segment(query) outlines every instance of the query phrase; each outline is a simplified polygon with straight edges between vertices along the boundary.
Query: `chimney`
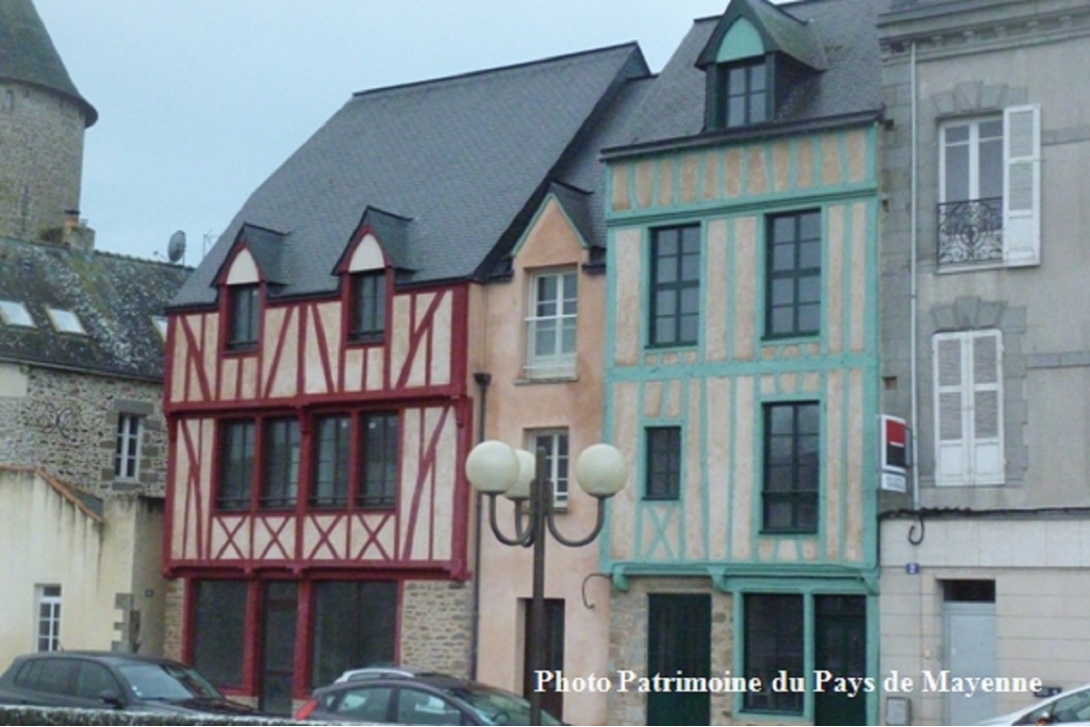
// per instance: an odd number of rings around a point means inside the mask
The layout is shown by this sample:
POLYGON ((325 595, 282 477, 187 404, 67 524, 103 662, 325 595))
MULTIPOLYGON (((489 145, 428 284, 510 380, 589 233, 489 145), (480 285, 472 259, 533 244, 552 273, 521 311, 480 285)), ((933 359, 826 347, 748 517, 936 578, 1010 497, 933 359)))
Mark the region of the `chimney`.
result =
POLYGON ((79 210, 70 209, 65 211, 65 219, 61 237, 62 244, 74 250, 82 252, 93 252, 95 231, 86 226, 86 220, 79 218, 79 210))

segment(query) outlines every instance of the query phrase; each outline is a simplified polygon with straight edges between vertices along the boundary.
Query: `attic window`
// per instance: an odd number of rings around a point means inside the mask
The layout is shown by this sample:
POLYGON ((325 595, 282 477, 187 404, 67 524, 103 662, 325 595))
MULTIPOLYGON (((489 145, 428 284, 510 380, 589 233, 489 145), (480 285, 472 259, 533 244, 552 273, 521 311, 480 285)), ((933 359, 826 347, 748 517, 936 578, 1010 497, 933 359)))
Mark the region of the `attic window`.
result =
POLYGON ((761 58, 750 62, 725 64, 720 76, 723 87, 721 95, 725 108, 725 127, 734 128, 765 122, 768 118, 769 94, 769 84, 767 78, 767 63, 761 58))
POLYGON ((0 300, 0 319, 7 325, 34 328, 35 324, 27 309, 22 303, 5 300, 0 300))
POLYGON ((82 335, 87 335, 79 319, 73 312, 67 310, 48 307, 46 309, 53 326, 58 332, 82 335))

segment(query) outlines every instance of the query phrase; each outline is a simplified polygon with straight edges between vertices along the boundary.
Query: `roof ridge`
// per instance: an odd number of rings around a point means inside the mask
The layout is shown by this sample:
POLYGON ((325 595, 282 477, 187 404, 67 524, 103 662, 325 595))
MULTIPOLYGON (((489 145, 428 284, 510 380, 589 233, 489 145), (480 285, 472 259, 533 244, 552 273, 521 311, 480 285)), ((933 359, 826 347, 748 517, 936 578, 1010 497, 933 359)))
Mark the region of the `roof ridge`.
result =
POLYGON ((414 81, 358 91, 352 93, 352 99, 388 92, 406 90, 419 87, 438 85, 479 76, 494 75, 539 65, 543 65, 571 60, 583 56, 587 56, 615 51, 626 48, 633 49, 639 49, 638 41, 629 41, 608 46, 562 54, 534 60, 493 67, 433 78, 418 81, 414 81))

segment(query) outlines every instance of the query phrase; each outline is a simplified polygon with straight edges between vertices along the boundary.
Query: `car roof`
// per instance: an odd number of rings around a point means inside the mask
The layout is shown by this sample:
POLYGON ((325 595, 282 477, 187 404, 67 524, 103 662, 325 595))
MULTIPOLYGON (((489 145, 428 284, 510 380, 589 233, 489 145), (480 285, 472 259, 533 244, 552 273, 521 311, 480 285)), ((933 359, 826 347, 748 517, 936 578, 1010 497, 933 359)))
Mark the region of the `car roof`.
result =
POLYGON ((149 655, 107 651, 81 650, 73 650, 69 651, 62 651, 40 652, 21 655, 14 661, 24 661, 41 659, 74 658, 93 659, 98 661, 115 665, 138 663, 163 664, 180 664, 170 659, 149 655))

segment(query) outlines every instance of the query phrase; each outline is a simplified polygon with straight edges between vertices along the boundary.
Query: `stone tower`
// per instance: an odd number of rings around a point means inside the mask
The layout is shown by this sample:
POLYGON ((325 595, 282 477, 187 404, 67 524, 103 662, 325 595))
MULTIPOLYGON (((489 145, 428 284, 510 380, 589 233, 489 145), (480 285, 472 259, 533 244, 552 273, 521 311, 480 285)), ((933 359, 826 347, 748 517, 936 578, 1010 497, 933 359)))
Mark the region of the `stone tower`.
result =
POLYGON ((0 5, 0 235, 26 240, 61 240, 66 221, 70 227, 78 216, 80 197, 84 131, 97 120, 97 112, 77 91, 31 0, 1 0, 0 5))

